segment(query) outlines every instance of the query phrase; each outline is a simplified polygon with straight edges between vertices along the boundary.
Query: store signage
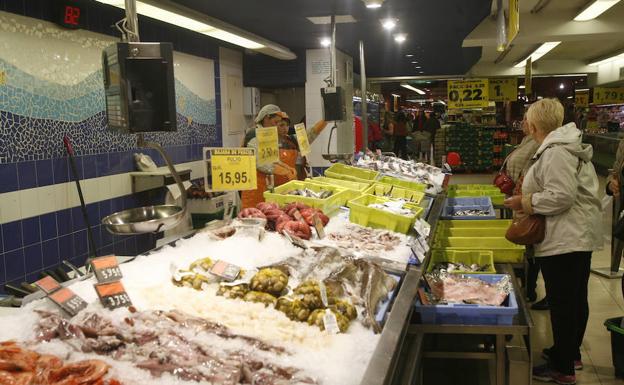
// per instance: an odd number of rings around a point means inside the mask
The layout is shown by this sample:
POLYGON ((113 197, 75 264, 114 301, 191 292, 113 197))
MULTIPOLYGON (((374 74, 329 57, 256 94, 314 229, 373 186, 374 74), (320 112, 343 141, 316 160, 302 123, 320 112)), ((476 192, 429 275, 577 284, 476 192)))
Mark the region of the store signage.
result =
POLYGON ((94 284, 94 287, 103 306, 108 309, 111 310, 122 307, 128 307, 133 305, 121 282, 119 280, 114 282, 94 284))
POLYGON ((212 186, 206 191, 224 191, 247 190, 255 190, 257 186, 256 159, 256 151, 252 148, 209 148, 210 161, 211 180, 206 180, 206 186, 212 186))
POLYGON ((584 91, 575 90, 575 107, 579 108, 582 107, 588 107, 589 105, 589 90, 582 90, 584 91))
POLYGON ((516 101, 518 93, 517 86, 517 78, 489 78, 489 100, 492 101, 504 102, 505 101, 516 101))
POLYGON ((68 288, 62 288, 57 290, 47 297, 54 302, 59 307, 70 315, 73 316, 77 315, 80 311, 87 307, 87 303, 80 297, 68 288))
POLYGON ((519 20, 519 14, 520 16, 519 7, 519 0, 509 0, 509 14, 507 32, 507 45, 509 46, 514 39, 518 35, 520 25, 519 20))
POLYGON ((526 60, 525 71, 525 95, 529 97, 532 93, 532 58, 530 57, 526 60))
POLYGON ((489 102, 489 84, 488 79, 470 79, 468 80, 449 80, 447 84, 448 108, 457 108, 461 109, 480 108, 487 107, 489 102))
POLYGON ((109 255, 111 256, 106 256, 92 259, 90 262, 91 265, 97 280, 101 283, 108 282, 117 281, 123 278, 123 276, 118 264, 117 258, 113 255, 109 255))
POLYGON ((55 5, 56 9, 55 13, 57 23, 64 27, 69 28, 75 29, 80 28, 84 25, 82 20, 84 19, 82 4, 75 0, 57 0, 55 5))
POLYGON ((256 137, 258 145, 258 153, 257 157, 259 165, 265 165, 277 162, 279 161, 279 151, 278 132, 277 127, 264 127, 256 129, 256 137))
POLYGON ((593 91, 593 104, 597 105, 610 104, 619 104, 624 103, 624 87, 611 88, 603 87, 596 87, 593 91))
POLYGON ((310 145, 306 129, 305 124, 301 123, 294 126, 297 139, 301 156, 306 156, 311 153, 310 145))

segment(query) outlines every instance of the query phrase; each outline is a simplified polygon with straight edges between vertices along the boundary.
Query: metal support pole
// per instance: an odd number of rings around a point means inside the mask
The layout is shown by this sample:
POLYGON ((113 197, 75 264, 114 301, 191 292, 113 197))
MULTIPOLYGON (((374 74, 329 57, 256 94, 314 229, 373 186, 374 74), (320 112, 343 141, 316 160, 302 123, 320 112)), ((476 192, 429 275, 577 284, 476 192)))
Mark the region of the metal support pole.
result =
POLYGON ((336 87, 336 66, 337 68, 336 61, 336 28, 335 15, 331 14, 331 34, 332 32, 331 39, 330 60, 331 74, 331 87, 336 87))
POLYGON ((364 152, 369 146, 368 139, 368 127, 367 104, 367 84, 365 68, 365 62, 364 43, 361 39, 359 42, 360 68, 361 92, 361 117, 363 137, 362 139, 363 147, 364 152))
POLYGON ((127 36, 129 42, 136 42, 140 41, 139 35, 138 22, 138 18, 136 8, 136 4, 135 0, 125 0, 126 22, 126 30, 130 32, 127 36))

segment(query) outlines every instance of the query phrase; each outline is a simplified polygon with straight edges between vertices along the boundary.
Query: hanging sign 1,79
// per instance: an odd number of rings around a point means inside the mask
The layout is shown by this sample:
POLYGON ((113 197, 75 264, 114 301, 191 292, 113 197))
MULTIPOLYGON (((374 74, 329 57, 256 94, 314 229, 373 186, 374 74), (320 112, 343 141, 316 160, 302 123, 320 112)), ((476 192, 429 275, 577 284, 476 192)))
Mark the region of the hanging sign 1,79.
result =
POLYGON ((253 190, 257 188, 256 159, 256 151, 252 148, 213 148, 209 149, 211 162, 211 173, 212 177, 211 182, 211 191, 253 190))
POLYGON ((256 137, 258 145, 258 152, 257 157, 259 165, 265 165, 280 161, 279 160, 279 148, 277 127, 264 127, 256 129, 256 137))
POLYGON ((487 107, 489 102, 489 84, 488 79, 472 79, 468 80, 449 80, 447 84, 448 108, 451 109, 480 108, 487 107))
POLYGON ((611 88, 603 87, 596 87, 593 91, 593 104, 599 105, 606 104, 617 104, 624 103, 624 87, 611 88))
POLYGON ((489 101, 516 101, 518 93, 517 84, 517 78, 489 78, 489 101))

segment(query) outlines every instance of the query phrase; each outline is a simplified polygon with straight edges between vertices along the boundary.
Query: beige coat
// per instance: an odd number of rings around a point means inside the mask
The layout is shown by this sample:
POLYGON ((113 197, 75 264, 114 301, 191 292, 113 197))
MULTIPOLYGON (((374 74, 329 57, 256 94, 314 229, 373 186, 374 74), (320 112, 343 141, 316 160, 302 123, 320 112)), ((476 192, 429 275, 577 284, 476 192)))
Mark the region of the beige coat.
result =
POLYGON ((530 136, 526 135, 514 151, 510 153, 506 161, 506 169, 507 173, 516 184, 522 175, 525 175, 530 165, 530 161, 540 145, 530 136))

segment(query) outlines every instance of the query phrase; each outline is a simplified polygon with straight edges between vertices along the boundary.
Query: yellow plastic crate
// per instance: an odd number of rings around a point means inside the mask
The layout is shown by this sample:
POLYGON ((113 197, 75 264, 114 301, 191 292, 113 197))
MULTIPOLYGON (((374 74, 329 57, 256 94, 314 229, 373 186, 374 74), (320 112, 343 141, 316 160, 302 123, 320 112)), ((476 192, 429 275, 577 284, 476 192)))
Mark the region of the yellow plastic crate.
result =
POLYGON ((273 193, 267 191, 263 193, 265 201, 276 203, 283 206, 293 202, 300 202, 312 207, 320 209, 326 214, 329 215, 345 205, 349 197, 345 189, 329 185, 305 181, 291 181, 275 188, 273 193), (323 199, 313 198, 294 195, 288 195, 287 192, 298 189, 304 189, 307 188, 318 193, 324 189, 334 192, 330 197, 323 199))
POLYGON ((436 233, 436 237, 504 237, 506 233, 507 229, 502 227, 482 228, 461 228, 463 227, 447 228, 439 227, 436 233))
POLYGON ((434 243, 434 249, 459 250, 480 250, 493 251, 494 263, 518 263, 523 262, 524 258, 525 247, 508 241, 503 237, 437 237, 434 243))
POLYGON ((425 194, 422 192, 412 190, 383 183, 375 183, 363 192, 363 193, 378 196, 387 197, 399 199, 404 199, 416 204, 420 204, 424 198, 425 194))
POLYGON ((490 197, 493 205, 499 206, 503 205, 505 199, 505 195, 501 193, 497 188, 489 190, 488 189, 474 190, 462 190, 464 189, 456 190, 449 190, 446 195, 451 198, 472 197, 481 197, 483 196, 490 197))
POLYGON ((427 189, 427 185, 421 183, 405 180, 390 176, 382 176, 378 181, 378 182, 392 185, 416 191, 420 191, 423 192, 427 189))
POLYGON ((354 199, 362 195, 363 191, 370 187, 370 183, 359 182, 337 179, 325 177, 315 177, 311 179, 309 178, 305 181, 311 181, 315 183, 320 183, 343 188, 346 190, 348 196, 347 201, 354 199))
POLYGON ((471 250, 457 250, 437 249, 433 249, 431 253, 431 257, 427 268, 427 272, 431 272, 436 264, 445 262, 456 263, 462 263, 468 266, 475 264, 482 266, 489 265, 487 270, 477 272, 463 271, 454 271, 453 274, 495 274, 493 251, 471 250))
POLYGON ((374 181, 379 177, 379 173, 375 171, 351 166, 343 165, 345 164, 336 163, 329 167, 325 172, 325 176, 332 178, 365 183, 370 183, 374 181))
POLYGON ((413 211, 414 215, 405 216, 392 213, 383 210, 368 207, 369 204, 376 203, 382 203, 390 201, 390 199, 367 194, 365 194, 347 203, 350 209, 350 221, 360 225, 375 228, 382 228, 401 233, 407 234, 410 230, 414 222, 422 213, 424 209, 412 203, 407 203, 403 206, 413 211))

